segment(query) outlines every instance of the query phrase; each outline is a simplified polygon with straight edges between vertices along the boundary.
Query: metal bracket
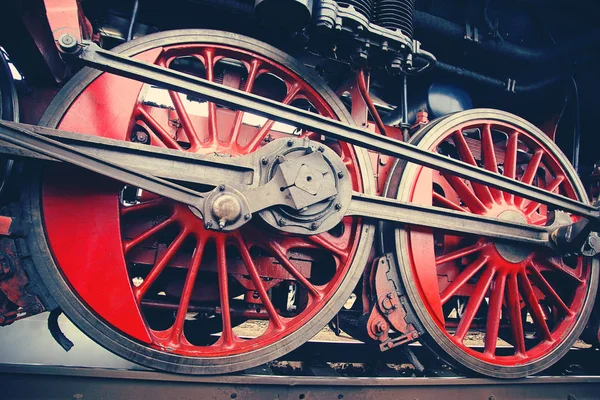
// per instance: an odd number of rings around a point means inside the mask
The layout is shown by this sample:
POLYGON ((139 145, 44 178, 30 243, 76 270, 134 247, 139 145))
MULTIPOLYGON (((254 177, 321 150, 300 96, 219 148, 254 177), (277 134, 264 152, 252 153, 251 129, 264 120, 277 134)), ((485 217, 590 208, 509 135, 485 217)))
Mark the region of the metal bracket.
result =
POLYGON ((381 351, 385 351, 390 349, 416 340, 419 336, 419 331, 416 323, 413 323, 412 312, 401 300, 401 296, 403 292, 400 280, 395 263, 393 258, 393 254, 388 253, 373 261, 373 267, 375 270, 375 291, 377 299, 369 317, 367 324, 367 331, 370 337, 381 342, 379 346, 381 351), (400 336, 391 337, 389 333, 390 328, 399 333, 400 336))

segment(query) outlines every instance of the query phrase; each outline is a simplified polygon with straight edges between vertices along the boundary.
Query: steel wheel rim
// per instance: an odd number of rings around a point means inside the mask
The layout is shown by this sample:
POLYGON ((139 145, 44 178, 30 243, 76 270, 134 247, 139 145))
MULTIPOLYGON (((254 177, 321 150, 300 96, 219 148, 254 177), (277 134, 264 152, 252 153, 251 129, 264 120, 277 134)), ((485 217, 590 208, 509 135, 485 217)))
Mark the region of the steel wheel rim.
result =
MULTIPOLYGON (((547 367, 566 351, 579 335, 591 310, 594 294, 593 288, 597 286, 597 275, 591 268, 591 262, 585 263, 585 285, 573 298, 571 303, 578 311, 563 320, 550 330, 555 335, 553 344, 541 342, 513 356, 502 356, 496 352, 490 353, 494 343, 493 336, 486 334, 487 347, 485 344, 482 352, 470 348, 454 336, 458 333, 463 338, 469 332, 465 327, 466 323, 451 328, 441 322, 441 318, 445 318, 444 312, 439 307, 437 312, 432 311, 431 303, 433 288, 425 295, 419 273, 415 273, 415 267, 418 263, 416 254, 411 254, 411 246, 418 240, 417 236, 428 234, 405 230, 396 230, 396 246, 400 267, 407 290, 415 309, 426 329, 432 336, 433 340, 430 344, 435 348, 441 348, 443 352, 448 354, 447 361, 453 364, 459 363, 481 373, 486 373, 501 377, 516 377, 534 373, 547 367)), ((545 153, 541 159, 557 166, 565 163, 564 157, 557 153, 555 147, 539 136, 543 134, 530 124, 523 120, 510 114, 495 110, 472 110, 441 119, 436 126, 426 127, 414 140, 421 146, 433 148, 444 139, 445 133, 473 126, 477 118, 500 128, 508 126, 506 120, 521 127, 520 135, 524 136, 524 140, 544 148, 545 153), (535 142, 532 138, 538 138, 535 142)), ((484 289, 485 284, 480 284, 479 297, 483 296, 482 305, 492 307, 490 292, 501 292, 502 280, 496 281, 497 274, 505 273, 510 277, 504 283, 506 289, 509 284, 512 290, 525 291, 526 281, 519 275, 519 279, 514 279, 518 263, 509 263, 502 259, 506 264, 491 272, 486 263, 480 266, 482 257, 488 257, 487 263, 498 263, 496 247, 494 244, 482 247, 487 242, 479 240, 472 243, 465 256, 477 256, 481 253, 485 253, 458 270, 454 280, 458 282, 472 274, 471 280, 478 282, 491 280, 490 289, 484 289), (458 274, 468 269, 471 273, 458 274), (506 272, 512 267, 512 272, 506 272)), ((397 197, 402 200, 411 200, 419 178, 415 178, 423 168, 412 165, 400 166, 391 181, 401 179, 397 197)), ((578 179, 573 180, 574 172, 568 167, 562 170, 565 177, 565 182, 569 182, 568 194, 585 198, 585 193, 578 179)), ((445 288, 451 288, 445 292, 440 287, 435 294, 439 302, 448 301, 460 293, 460 287, 448 283, 445 288)), ((493 193, 486 194, 484 189, 469 185, 469 189, 478 196, 492 197, 492 203, 496 202, 495 195, 502 194, 497 201, 504 202, 504 193, 493 193)), ((430 190, 429 200, 424 193, 420 200, 442 206, 459 209, 445 202, 430 190)), ((493 305, 496 310, 500 302, 502 319, 505 319, 506 307, 506 299, 499 300, 501 296, 497 294, 493 305)), ((445 251, 437 256, 438 266, 433 268, 443 267, 443 254, 451 259, 453 255, 445 251)), ((468 301, 465 313, 475 321, 482 316, 468 310, 468 301)), ((464 154, 464 141, 457 138, 462 144, 453 143, 455 148, 461 147, 464 154)), ((516 200, 518 207, 527 207, 527 201, 516 200)), ((487 328, 489 313, 483 315, 483 325, 487 328)), ((543 223, 538 217, 536 221, 529 219, 531 223, 543 223)), ((529 309, 529 304, 524 304, 529 314, 534 314, 529 309)), ((479 210, 475 213, 486 214, 486 210, 479 210)), ((476 204, 471 204, 475 209, 480 207, 476 204)), ((464 202, 463 196, 456 196, 464 202)), ((461 251, 454 251, 456 257, 461 251)), ((505 210, 515 208, 506 206, 505 210)), ((539 288, 534 283, 533 288, 539 288)), ((395 195, 391 189, 390 194, 395 195)), ((486 167, 491 168, 491 163, 486 167)), ((454 187, 458 184, 453 182, 454 187)), ((488 211, 487 215, 493 214, 488 211)))
MULTIPOLYGON (((177 41, 178 37, 187 35, 192 36, 201 34, 209 37, 214 35, 217 38, 225 36, 231 41, 243 40, 255 42, 250 39, 239 36, 228 34, 224 35, 218 32, 204 31, 180 31, 180 35, 176 35, 175 32, 155 35, 143 39, 147 41, 154 39, 167 44, 177 41)), ((292 332, 288 332, 285 338, 288 351, 300 344, 305 340, 309 338, 322 327, 317 328, 315 322, 300 326, 292 332), (303 335, 308 337, 302 339, 303 335)), ((361 260, 355 259, 344 275, 339 277, 339 287, 343 286, 343 293, 333 292, 336 296, 338 304, 340 298, 345 297, 345 292, 350 292, 355 281, 360 277, 360 268, 363 262, 361 260)), ((203 365, 203 360, 184 357, 178 357, 174 358, 169 354, 150 352, 158 358, 163 358, 167 369, 177 370, 178 368, 172 364, 172 362, 190 365, 203 365)), ((260 363, 261 360, 266 361, 274 357, 278 354, 282 354, 286 352, 286 346, 279 345, 276 341, 271 343, 266 343, 262 349, 262 355, 257 355, 256 363, 260 363)), ((364 249, 369 243, 369 237, 372 236, 372 231, 366 224, 361 230, 360 235, 365 237, 357 248, 360 255, 360 259, 364 258, 364 249)), ((331 308, 325 307, 316 310, 316 319, 318 323, 324 325, 333 315, 335 311, 331 308)), ((240 351, 235 358, 239 360, 248 360, 251 356, 251 352, 257 348, 249 346, 240 351)), ((233 366, 233 360, 231 364, 225 368, 217 367, 213 368, 209 371, 195 370, 191 373, 203 373, 226 372, 237 368, 233 366)), ((54 119, 54 126, 58 121, 56 114, 46 113, 46 124, 52 125, 54 119)), ((91 73, 91 79, 85 83, 85 87, 99 75, 91 73)), ((365 160, 364 154, 357 152, 357 157, 362 160, 361 163, 365 160)), ((370 182, 365 182, 365 189, 370 191, 370 182)), ((222 362, 218 360, 223 357, 214 357, 217 363, 222 362)), ((214 362, 207 361, 206 365, 213 365, 214 362)), ((313 318, 306 318, 305 322, 309 322, 313 318)), ((127 353, 128 349, 123 348, 123 352, 127 353)), ((326 300, 331 297, 323 297, 326 300)), ((71 306, 66 306, 67 309, 71 306)))

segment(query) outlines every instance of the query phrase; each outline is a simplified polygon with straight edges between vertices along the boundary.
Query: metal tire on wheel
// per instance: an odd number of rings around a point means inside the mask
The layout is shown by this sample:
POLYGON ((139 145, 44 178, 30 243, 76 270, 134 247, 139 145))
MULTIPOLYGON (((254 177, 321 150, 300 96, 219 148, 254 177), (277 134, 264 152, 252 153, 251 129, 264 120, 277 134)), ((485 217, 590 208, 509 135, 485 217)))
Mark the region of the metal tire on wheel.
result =
MULTIPOLYGON (((478 237, 458 236, 439 230, 409 227, 395 230, 394 244, 402 280, 412 307, 426 332, 422 339, 438 356, 457 368, 499 378, 519 378, 539 372, 549 367, 563 356, 580 336, 592 309, 598 284, 597 260, 584 257, 557 257, 546 250, 529 248, 478 237)), ((514 115, 499 110, 475 109, 446 116, 424 128, 410 140, 421 148, 439 152, 471 164, 560 193, 571 198, 587 201, 585 190, 575 171, 555 144, 533 125, 514 115)), ((489 187, 399 161, 390 175, 386 195, 397 199, 533 224, 546 225, 548 212, 545 206, 489 187)))
MULTIPOLYGON (((256 217, 239 230, 231 233, 209 232, 187 207, 62 164, 31 172, 30 183, 23 196, 24 217, 34 224, 27 243, 40 275, 65 314, 92 339, 116 354, 143 365, 172 372, 192 374, 225 373, 249 368, 282 356, 316 335, 345 303, 361 275, 372 244, 374 228, 357 218, 345 218, 334 231, 308 237, 280 233, 256 217), (263 318, 263 331, 250 338, 236 332, 236 325, 253 318, 263 318)), ((40 125, 123 140, 148 141, 153 145, 231 157, 252 152, 270 140, 298 132, 255 118, 247 124, 243 113, 141 84, 135 81, 85 68, 70 80, 49 106, 40 125), (156 106, 170 100, 170 107, 156 106)), ((174 68, 301 107, 350 123, 351 119, 343 105, 321 79, 292 58, 270 46, 250 38, 218 31, 182 30, 146 36, 115 48, 115 52, 174 68)), ((369 193, 372 189, 370 166, 366 152, 341 142, 322 142, 338 153, 348 168, 353 189, 369 193)), ((304 131, 313 140, 323 140, 320 136, 304 131)))

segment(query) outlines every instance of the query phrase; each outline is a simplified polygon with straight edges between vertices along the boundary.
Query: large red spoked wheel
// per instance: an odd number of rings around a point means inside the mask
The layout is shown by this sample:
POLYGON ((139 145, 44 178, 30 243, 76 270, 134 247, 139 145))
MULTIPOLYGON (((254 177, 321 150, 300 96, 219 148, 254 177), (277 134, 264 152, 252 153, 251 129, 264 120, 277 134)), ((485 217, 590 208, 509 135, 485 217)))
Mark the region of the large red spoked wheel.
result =
MULTIPOLYGON (((533 374, 547 368, 565 354, 581 334, 593 306, 598 280, 596 261, 583 257, 557 257, 548 251, 514 245, 478 237, 453 235, 443 231, 412 227, 395 231, 395 243, 400 272, 413 308, 426 331, 424 342, 450 364, 494 377, 513 378, 533 374)), ((535 127, 522 119, 506 112, 482 109, 456 113, 433 123, 411 139, 415 145, 579 200, 586 200, 585 191, 575 172, 557 146, 535 127)), ((545 225, 549 215, 546 206, 498 190, 415 165, 399 163, 391 175, 387 195, 401 200, 525 223, 545 225)))
MULTIPOLYGON (((373 229, 356 218, 347 218, 329 232, 308 237, 280 233, 256 217, 237 232, 223 233, 205 230, 201 220, 183 205, 65 165, 46 170, 25 195, 24 206, 35 226, 28 243, 36 265, 51 292, 70 319, 96 341, 117 354, 144 365, 174 372, 199 374, 231 372, 255 366, 282 355, 308 340, 324 327, 346 301, 362 272, 372 241, 373 229)), ((40 124, 65 130, 222 157, 249 154, 274 139, 294 135, 309 135, 312 140, 321 140, 320 136, 272 121, 120 77, 85 69, 67 84, 47 110, 40 124)), ((350 123, 351 119, 342 104, 320 79, 286 54, 252 39, 223 32, 187 30, 151 35, 118 47, 114 51, 299 107, 350 123)), ((344 143, 322 141, 342 158, 350 173, 354 190, 371 191, 368 159, 364 153, 344 143)))

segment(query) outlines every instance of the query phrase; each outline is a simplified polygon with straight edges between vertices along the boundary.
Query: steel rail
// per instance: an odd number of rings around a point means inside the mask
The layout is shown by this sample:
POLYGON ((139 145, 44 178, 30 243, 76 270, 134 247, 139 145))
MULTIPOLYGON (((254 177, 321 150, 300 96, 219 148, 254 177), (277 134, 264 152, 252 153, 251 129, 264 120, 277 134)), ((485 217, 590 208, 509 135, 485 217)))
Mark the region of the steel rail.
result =
POLYGON ((517 223, 496 218, 484 217, 471 213, 455 211, 433 206, 427 206, 398 201, 393 199, 359 193, 353 193, 352 199, 346 215, 353 215, 360 216, 393 222, 439 229, 462 234, 472 234, 502 240, 515 241, 531 245, 553 247, 549 237, 553 227, 517 223))
MULTIPOLYGON (((68 398, 85 399, 108 398, 116 400, 129 399, 197 398, 208 399, 313 399, 317 398, 346 400, 416 398, 423 400, 446 398, 471 398, 484 399, 525 398, 570 400, 596 398, 600 385, 600 376, 538 376, 510 381, 481 378, 437 377, 396 377, 340 376, 331 371, 329 375, 313 376, 274 375, 265 369, 264 374, 245 374, 210 376, 186 376, 148 371, 136 371, 53 366, 0 365, 0 382, 3 394, 11 398, 68 398)), ((322 373, 327 373, 324 367, 322 373)))
POLYGON ((146 174, 135 169, 100 158, 87 152, 42 135, 16 124, 7 123, 3 122, 0 126, 0 140, 4 141, 42 155, 78 166, 131 185, 147 190, 151 192, 183 203, 201 211, 203 207, 205 194, 155 176, 146 174))
MULTIPOLYGON (((0 120, 0 129, 6 133, 12 135, 12 130, 17 128, 30 131, 86 152, 88 154, 121 165, 133 165, 137 171, 178 182, 216 186, 224 182, 234 185, 249 186, 258 184, 258 173, 256 169, 256 159, 255 153, 250 157, 245 156, 237 157, 223 157, 193 153, 130 142, 71 132, 31 125, 9 122, 0 120)), ((36 158, 47 161, 61 161, 52 157, 35 152, 10 143, 0 141, 0 153, 12 158, 36 158)))
POLYGON ((380 135, 304 110, 269 99, 166 68, 140 61, 105 50, 92 43, 85 43, 78 57, 85 65, 107 72, 189 95, 199 96, 213 102, 275 120, 286 123, 336 139, 434 169, 442 171, 489 186, 572 213, 586 217, 596 223, 600 223, 600 209, 590 205, 498 174, 448 157, 440 154, 420 149, 413 145, 380 135))
MULTIPOLYGON (((219 177, 206 178, 207 174, 198 174, 195 181, 202 184, 220 185, 227 182, 228 172, 242 168, 253 171, 248 157, 229 158, 216 161, 206 156, 192 155, 176 151, 152 149, 152 147, 101 138, 89 137, 79 134, 15 123, 0 121, 0 139, 15 146, 13 153, 20 151, 21 155, 34 156, 39 153, 47 159, 67 162, 172 199, 194 207, 202 214, 208 193, 202 193, 152 175, 161 169, 151 163, 154 155, 159 161, 166 156, 168 161, 185 170, 191 163, 201 161, 199 171, 205 166, 218 173, 219 177), (152 166, 145 170, 143 165, 152 166), (31 153, 26 154, 22 148, 31 153), (111 155, 111 159, 104 158, 111 155)), ((423 206, 354 192, 346 215, 355 215, 385 220, 398 223, 413 224, 434 228, 441 228, 453 232, 469 234, 554 248, 549 232, 552 227, 528 225, 444 209, 439 207, 423 206)), ((280 204, 287 204, 278 184, 267 184, 252 188, 248 185, 239 185, 248 189, 240 192, 250 204, 249 212, 254 212, 280 204)), ((256 161, 261 158, 260 150, 251 157, 256 161)))

